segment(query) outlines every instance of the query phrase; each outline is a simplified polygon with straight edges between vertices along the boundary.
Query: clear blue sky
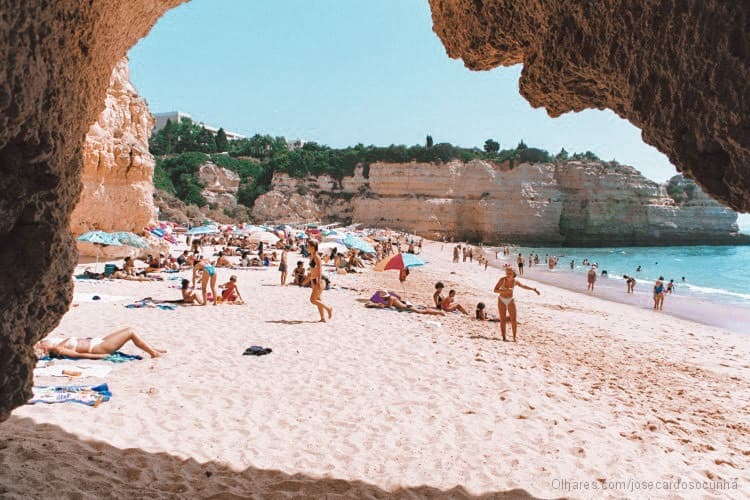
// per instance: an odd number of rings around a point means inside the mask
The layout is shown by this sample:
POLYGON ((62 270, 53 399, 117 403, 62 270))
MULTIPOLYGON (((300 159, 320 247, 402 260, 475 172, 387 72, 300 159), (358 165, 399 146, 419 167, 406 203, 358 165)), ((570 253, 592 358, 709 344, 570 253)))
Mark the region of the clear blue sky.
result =
POLYGON ((532 108, 518 93, 520 66, 484 72, 469 72, 460 61, 449 59, 433 28, 427 0, 194 0, 167 13, 144 39, 130 51, 132 80, 154 112, 178 110, 189 112, 195 119, 242 134, 266 133, 315 141, 337 147, 360 143, 380 145, 422 143, 428 133, 438 142, 449 142, 466 147, 483 145, 486 138, 495 138, 504 147, 515 146, 520 140, 555 153, 563 146, 570 152, 591 150, 604 159, 633 165, 650 178, 662 182, 676 172, 665 156, 641 141, 639 130, 609 111, 592 110, 551 119, 544 110, 532 108))

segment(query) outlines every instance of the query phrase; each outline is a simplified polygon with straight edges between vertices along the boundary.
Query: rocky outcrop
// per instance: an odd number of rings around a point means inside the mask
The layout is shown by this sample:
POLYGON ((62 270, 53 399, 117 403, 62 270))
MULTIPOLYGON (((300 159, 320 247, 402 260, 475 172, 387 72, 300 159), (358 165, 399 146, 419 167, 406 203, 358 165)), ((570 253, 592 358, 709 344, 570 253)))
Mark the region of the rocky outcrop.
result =
POLYGON ((403 164, 376 163, 370 166, 368 179, 363 177, 361 168, 340 183, 326 176, 297 179, 281 173, 274 177, 272 191, 257 198, 253 212, 257 220, 293 222, 317 220, 355 221, 363 224, 408 230, 427 237, 466 239, 488 243, 511 242, 558 245, 592 245, 601 246, 739 243, 743 239, 737 235, 737 214, 713 201, 696 188, 692 200, 679 206, 667 195, 666 188, 646 179, 635 168, 611 163, 573 161, 557 164, 523 164, 515 168, 481 161, 454 162, 443 165, 413 163, 403 164))
POLYGON ((236 195, 239 189, 240 177, 236 172, 220 167, 211 162, 207 162, 200 167, 198 175, 198 181, 204 188, 201 193, 208 203, 208 204, 220 209, 233 209, 237 204, 236 195))
MULTIPOLYGON (((153 202, 153 181, 154 159, 148 149, 148 140, 154 122, 146 103, 129 81, 128 58, 123 58, 115 67, 111 75, 105 99, 105 107, 94 124, 89 128, 83 147, 82 189, 80 199, 71 216, 71 231, 75 237, 90 230, 143 232, 144 227, 156 220, 156 212, 153 202)), ((78 244, 79 252, 84 255, 90 253, 90 247, 78 244)))
POLYGON ((648 2, 640 0, 578 2, 558 0, 430 0, 435 33, 440 37, 450 57, 461 58, 469 69, 487 70, 500 66, 524 64, 519 86, 522 95, 535 107, 545 107, 551 116, 591 108, 609 108, 641 129, 643 139, 666 154, 683 174, 696 179, 712 195, 740 211, 750 211, 750 86, 750 32, 747 28, 750 11, 750 3, 709 0, 663 0, 648 2))
MULTIPOLYGON (((667 154, 676 166, 695 178, 714 195, 740 210, 750 210, 750 102, 747 83, 750 72, 750 30, 746 29, 750 6, 745 2, 681 0, 600 2, 517 0, 430 0, 436 30, 452 57, 462 57, 473 69, 486 69, 502 64, 525 63, 520 90, 534 106, 545 106, 553 116, 572 110, 608 107, 643 129, 643 138, 667 154)), ((70 216, 81 192, 82 147, 86 132, 102 110, 111 69, 164 12, 185 0, 91 0, 87 2, 24 2, 0 0, 0 54, 4 63, 0 75, 0 223, 0 274, 3 280, 0 297, 0 422, 29 396, 34 359, 30 346, 55 326, 69 305, 73 290, 69 278, 75 262, 75 251, 69 230, 70 216)))

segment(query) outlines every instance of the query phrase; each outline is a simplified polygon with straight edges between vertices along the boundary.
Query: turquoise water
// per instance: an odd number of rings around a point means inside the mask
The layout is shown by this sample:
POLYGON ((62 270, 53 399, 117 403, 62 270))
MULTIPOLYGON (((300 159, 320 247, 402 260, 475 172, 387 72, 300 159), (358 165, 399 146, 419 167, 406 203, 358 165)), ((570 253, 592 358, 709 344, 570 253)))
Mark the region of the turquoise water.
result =
POLYGON ((575 259, 575 272, 582 274, 588 271, 588 267, 581 264, 584 259, 598 264, 599 271, 607 270, 610 279, 621 279, 624 274, 634 276, 639 283, 652 282, 662 275, 666 281, 674 280, 677 293, 684 293, 705 299, 741 305, 750 307, 750 246, 685 246, 683 247, 632 247, 610 248, 542 248, 511 247, 511 252, 524 254, 524 263, 527 263, 528 255, 532 251, 540 256, 540 263, 538 269, 546 268, 544 261, 545 254, 559 256, 559 263, 556 272, 570 272, 570 260, 575 259), (635 271, 640 264, 641 272, 635 271))

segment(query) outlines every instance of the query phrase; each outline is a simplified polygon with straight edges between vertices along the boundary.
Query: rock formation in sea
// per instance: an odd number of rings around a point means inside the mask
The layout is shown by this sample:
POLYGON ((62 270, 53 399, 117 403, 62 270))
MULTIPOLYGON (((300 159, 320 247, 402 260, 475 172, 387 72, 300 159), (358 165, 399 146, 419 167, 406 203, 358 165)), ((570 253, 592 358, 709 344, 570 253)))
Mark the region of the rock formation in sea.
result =
MULTIPOLYGON (((105 107, 86 135, 83 148, 82 192, 79 201, 71 215, 71 231, 75 237, 90 230, 143 232, 144 227, 156 220, 156 211, 153 201, 153 181, 154 159, 148 149, 148 141, 154 122, 145 100, 139 96, 129 79, 129 70, 127 57, 117 63, 111 75, 105 99, 105 107)), ((85 249, 79 246, 79 251, 85 255, 85 249)))
MULTIPOLYGON (((746 29, 750 3, 683 0, 599 2, 519 0, 430 0, 435 30, 452 57, 462 57, 471 69, 487 69, 500 65, 525 63, 519 90, 534 106, 545 106, 552 115, 588 108, 610 108, 642 129, 645 140, 667 154, 676 166, 699 181, 711 194, 741 210, 750 211, 750 102, 747 83, 750 72, 750 30, 746 29)), ((4 62, 0 86, 0 235, 5 244, 0 249, 0 356, 0 422, 29 397, 35 360, 30 346, 57 325, 73 297, 70 276, 76 260, 69 219, 80 195, 84 136, 103 108, 107 86, 113 67, 165 12, 185 0, 106 0, 45 2, 0 0, 0 51, 4 62)))
POLYGON ((522 164, 516 167, 476 160, 466 163, 455 161, 442 165, 417 163, 397 164, 375 163, 370 166, 368 179, 362 175, 362 168, 340 182, 327 176, 299 179, 283 174, 275 174, 271 190, 257 199, 252 213, 258 220, 281 221, 341 220, 408 230, 426 237, 466 239, 488 243, 515 242, 534 244, 602 246, 700 244, 730 244, 745 241, 737 233, 737 214, 706 196, 690 180, 673 179, 672 184, 690 186, 690 199, 680 199, 679 205, 667 192, 667 187, 646 179, 634 168, 613 163, 572 161, 555 164, 522 164))

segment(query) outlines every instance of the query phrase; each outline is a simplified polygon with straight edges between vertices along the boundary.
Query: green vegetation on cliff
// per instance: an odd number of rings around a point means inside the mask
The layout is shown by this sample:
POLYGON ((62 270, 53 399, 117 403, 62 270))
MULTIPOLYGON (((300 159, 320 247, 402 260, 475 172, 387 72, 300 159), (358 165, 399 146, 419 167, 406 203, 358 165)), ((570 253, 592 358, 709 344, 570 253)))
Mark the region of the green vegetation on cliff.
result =
POLYGON ((201 194, 202 188, 198 181, 198 169, 209 160, 240 175, 240 186, 237 197, 240 204, 251 207, 257 197, 269 190, 274 173, 285 173, 294 177, 328 175, 339 180, 353 175, 358 164, 363 167, 363 173, 367 178, 370 164, 377 162, 404 163, 413 162, 443 164, 454 160, 469 161, 477 159, 495 162, 508 162, 511 168, 518 164, 563 161, 574 159, 599 160, 592 152, 569 154, 563 149, 555 156, 540 148, 529 147, 522 141, 514 148, 501 150, 498 142, 493 139, 486 140, 483 148, 465 148, 446 143, 437 143, 428 135, 424 145, 392 145, 383 147, 363 144, 338 149, 312 142, 305 143, 301 148, 290 148, 285 138, 257 134, 250 138, 228 142, 222 128, 215 137, 211 132, 186 118, 180 123, 167 122, 166 126, 153 135, 150 141, 150 150, 157 158, 153 181, 156 187, 176 196, 186 203, 204 206, 206 201, 201 194))

